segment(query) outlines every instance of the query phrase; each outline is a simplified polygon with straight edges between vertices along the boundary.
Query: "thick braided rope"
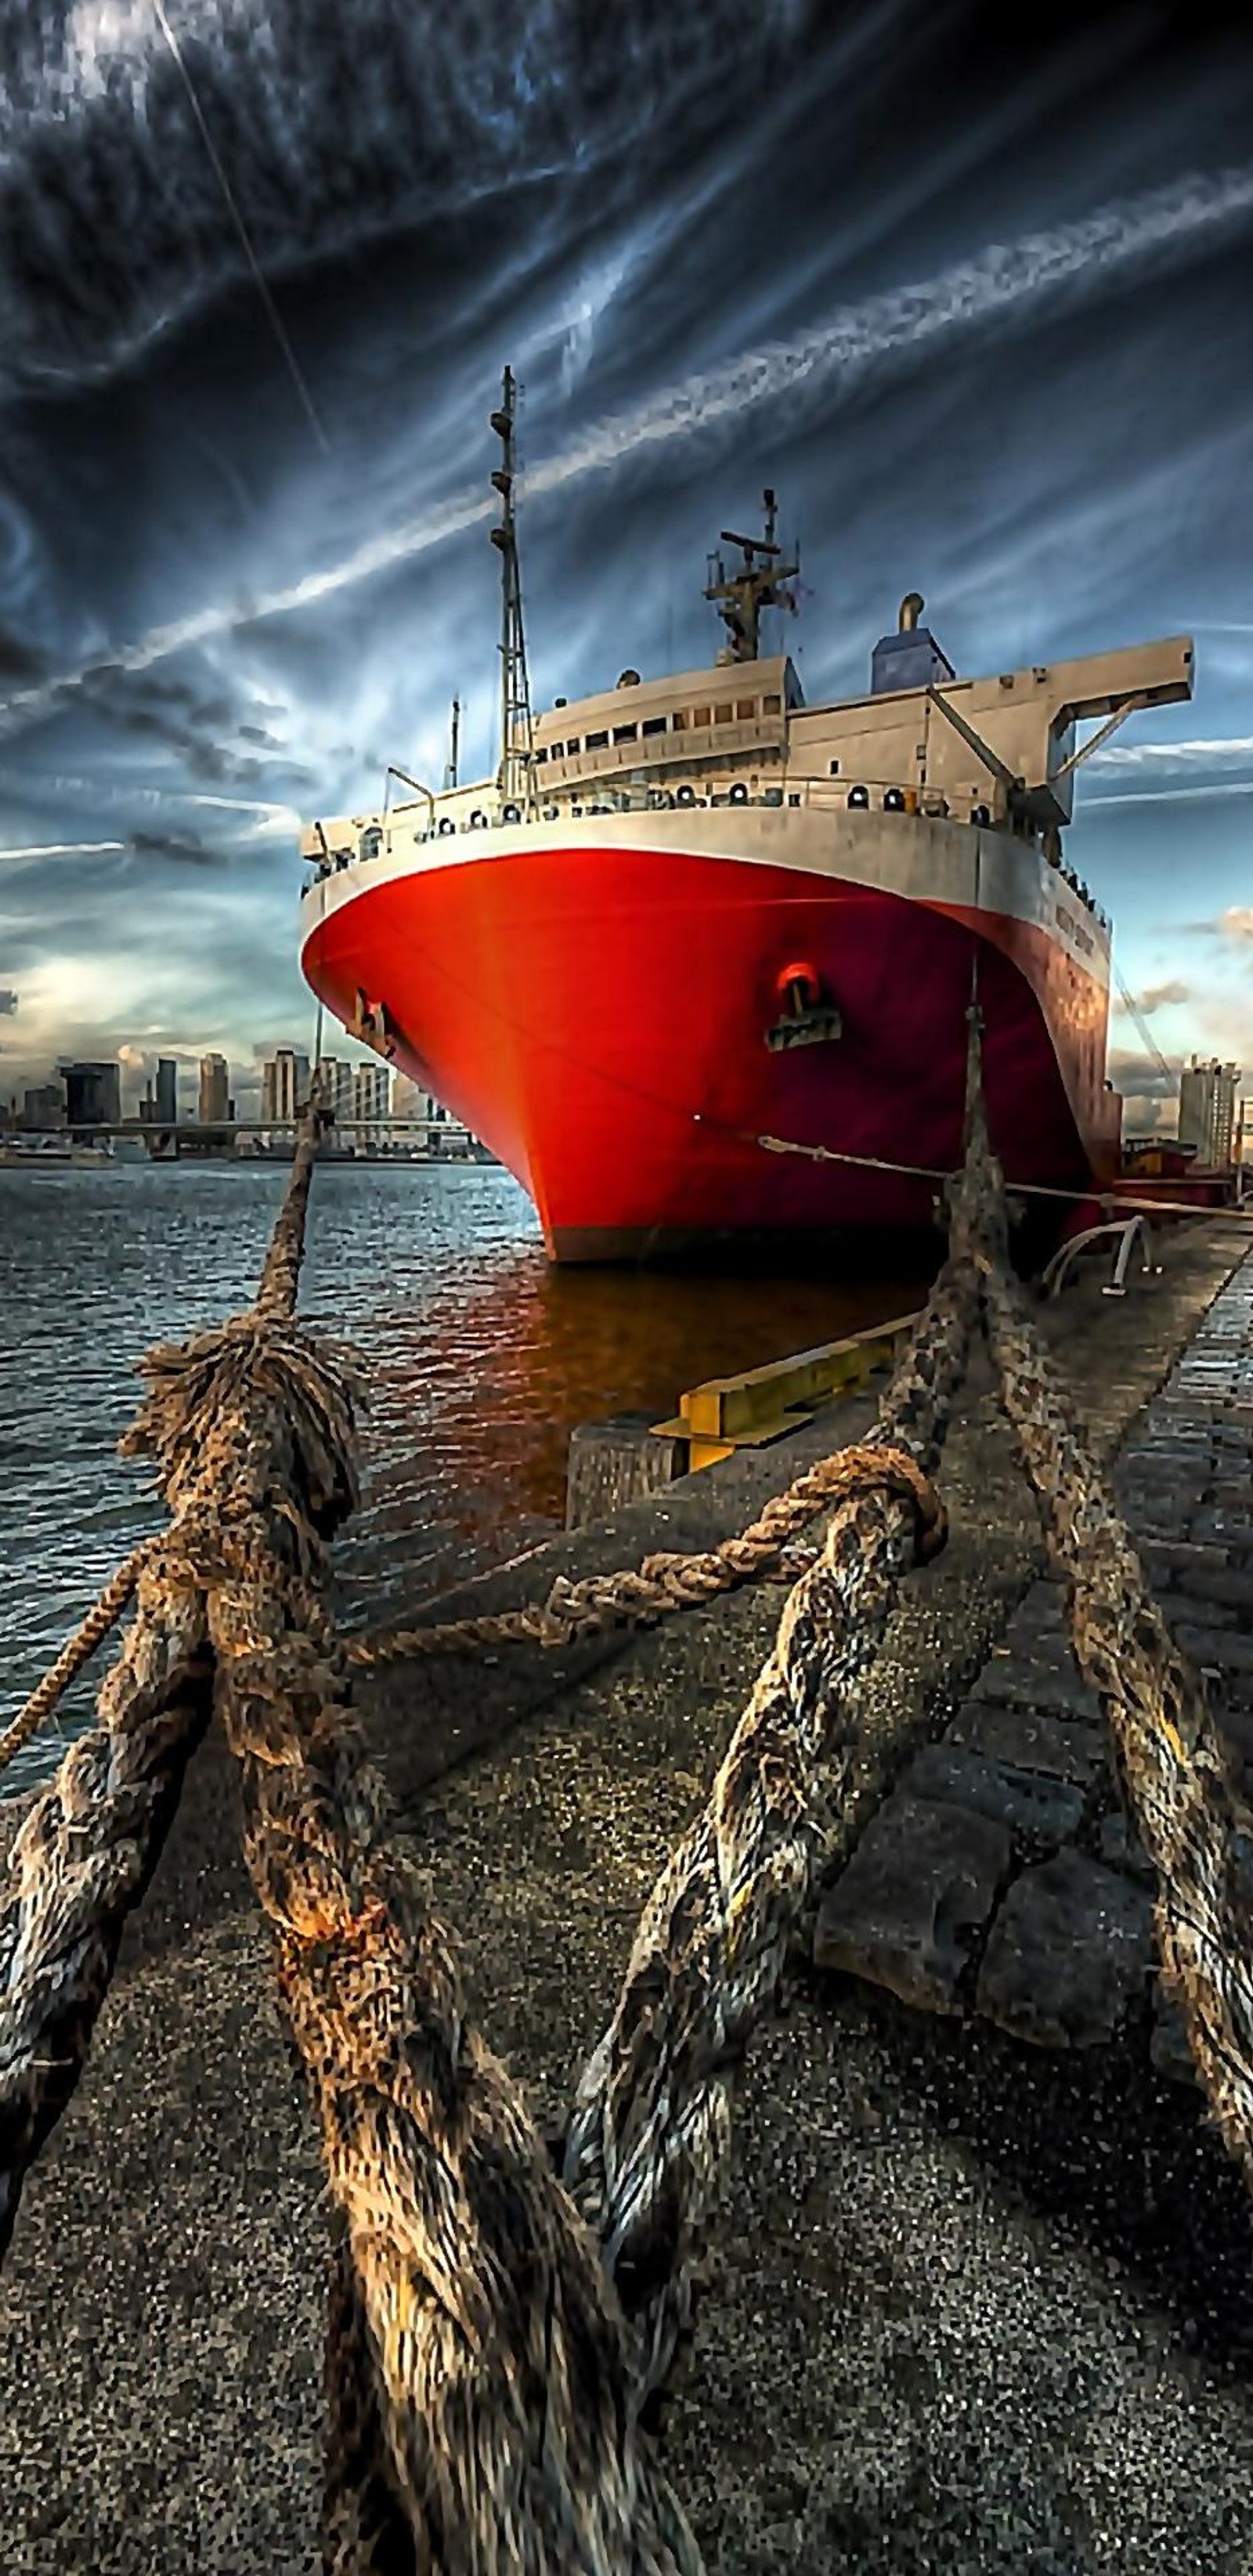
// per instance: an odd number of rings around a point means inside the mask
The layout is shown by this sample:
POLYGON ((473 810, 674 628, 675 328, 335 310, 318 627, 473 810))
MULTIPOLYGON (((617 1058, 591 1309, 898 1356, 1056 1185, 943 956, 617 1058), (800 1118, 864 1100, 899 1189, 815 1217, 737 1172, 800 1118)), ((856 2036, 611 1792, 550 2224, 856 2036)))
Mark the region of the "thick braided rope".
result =
MULTIPOLYGON (((170 1455, 166 1484, 175 1511, 174 1527, 128 1559, 60 1665, 85 1652, 86 1633, 105 1634, 124 1587, 134 1584, 135 1616, 98 1702, 98 1726, 73 1746, 16 1835, 0 1892, 0 2256, 8 2243, 25 2172, 79 2081, 126 1917, 145 1889, 174 1813, 185 1766, 209 1712, 209 1664, 204 1592, 213 1571, 244 1564, 243 1534, 231 1515, 231 1432, 222 1423, 231 1396, 266 1404, 281 1429, 286 1489, 276 1491, 296 1588, 306 1584, 323 1542, 353 1497, 351 1374, 283 1321, 290 1271, 275 1286, 272 1322, 248 1315, 184 1345, 157 1349, 140 1364, 151 1393, 122 1449, 142 1449, 173 1388, 180 1438, 170 1455)), ((289 1250, 308 1182, 308 1161, 297 1162, 275 1230, 289 1250)))
POLYGON ((1071 1583, 1070 1618, 1076 1658, 1086 1681, 1098 1692, 1113 1732, 1121 1778, 1142 1843, 1157 1872, 1156 1920, 1164 1981, 1182 2008, 1197 2069, 1225 2144, 1253 2190, 1253 1815, 1239 1793, 1230 1754, 1208 1708, 1202 1679, 1175 1646, 1148 1589, 1141 1563, 1071 1408, 1055 1389, 1047 1359, 1015 1285, 998 1264, 985 1277, 988 1338, 1004 1397, 1054 1550, 1071 1583))
MULTIPOLYGON (((793 1577, 804 1565, 790 1560, 790 1543, 826 1502, 834 1502, 855 1478, 854 1452, 846 1449, 813 1464, 746 1529, 710 1550, 687 1554, 658 1552, 645 1557, 639 1569, 587 1578, 574 1585, 558 1577, 545 1602, 511 1612, 348 1640, 344 1649, 351 1662, 370 1666, 421 1654, 476 1651, 507 1643, 530 1642, 557 1649, 588 1637, 697 1606, 753 1580, 793 1577)), ((141 1546, 117 1570, 77 1632, 0 1739, 0 1772, 51 1716, 67 1688, 127 1607, 145 1551, 141 1546)), ((303 1601, 305 1619, 319 1629, 328 1614, 310 1589, 303 1601)), ((254 1328, 246 1315, 223 1330, 247 1334, 254 1328)), ((167 1354, 152 1353, 149 1362, 163 1364, 167 1354)), ((175 1345, 172 1351, 183 1355, 191 1345, 175 1345)))
POLYGON ((321 1129, 320 1108, 315 1087, 315 1095, 300 1124, 291 1173, 265 1259, 256 1299, 256 1313, 268 1322, 294 1315, 304 1249, 310 1188, 321 1129))
MULTIPOLYGON (((640 1625, 702 1605, 724 1593, 776 1573, 791 1541, 811 1523, 817 1512, 858 1487, 860 1453, 850 1447, 814 1463, 780 1495, 772 1498, 752 1525, 707 1550, 690 1553, 654 1552, 639 1567, 571 1582, 559 1576, 544 1601, 513 1611, 350 1640, 346 1650, 352 1661, 368 1665, 421 1654, 443 1654, 529 1641, 554 1649, 627 1625, 640 1625)), ((914 1463, 902 1455, 896 1466, 901 1491, 918 1493, 914 1463)), ((876 1452, 878 1475, 886 1475, 882 1452, 876 1452)))
POLYGON ((8 2247, 25 2175, 76 2086, 113 1969, 124 1920, 144 1891, 177 1803, 186 1764, 206 1721, 210 1705, 206 1632, 201 1595, 170 1577, 152 1552, 139 1570, 137 1615, 99 1697, 99 1724, 70 1748, 52 1785, 38 1798, 15 1837, 0 1895, 0 2259, 8 2247))
POLYGON ((397 2495, 377 2394, 375 2371, 361 2289, 342 2211, 331 2204, 331 2256, 324 2357, 325 2441, 321 2541, 321 2576, 417 2576, 418 2566, 413 2531, 397 2495))
POLYGON ((333 2196, 343 2216, 357 2290, 337 2301, 343 2351, 328 2358, 340 2458, 330 2461, 328 2550, 350 2567, 355 2534, 385 2506, 374 2433, 379 2433, 399 2531, 409 2525, 418 2568, 452 2576, 695 2576, 696 2549, 637 2424, 625 2328, 596 2244, 565 2195, 520 2097, 468 2019, 457 1955, 409 1857, 387 1839, 381 1791, 352 1731, 345 1665, 290 1622, 290 1590, 274 1552, 266 1498, 275 1490, 274 1423, 241 1424, 234 1469, 256 1517, 250 1574, 215 1587, 208 1603, 220 1713, 242 1773, 245 1860, 277 1936, 280 1998, 312 2083, 333 2196), (363 2400, 357 2375, 363 2351, 370 2358, 374 2398, 363 2400))
POLYGON ((805 1904, 819 1851, 833 1849, 823 1797, 833 1757, 847 1778, 854 1750, 863 1768, 887 1776, 896 1750, 890 1729, 874 1747, 858 1741, 858 1706, 907 1563, 934 1552, 945 1526, 930 1483, 977 1316, 977 1285, 968 1260, 947 1264, 884 1398, 877 1433, 851 1453, 820 1558, 790 1593, 776 1638, 701 1815, 664 1868, 644 1911, 612 2022, 579 2079, 565 2157, 566 2183, 604 2243, 606 2259, 636 2330, 638 2383, 644 2393, 663 2384, 690 2318, 692 2259, 701 2226, 716 2198, 728 2146, 734 2073, 751 2031, 776 1990, 791 1933, 805 1904))
MULTIPOLYGON (((0 1737, 0 1775, 54 1713, 63 1696, 120 1619, 134 1595, 140 1568, 149 1550, 165 1546, 160 1537, 135 1549, 110 1578, 77 1630, 0 1737)), ((287 1188, 266 1256, 254 1314, 272 1323, 293 1315, 305 1237, 309 1189, 316 1153, 317 1131, 315 1113, 311 1112, 302 1127, 287 1188)), ((244 1314, 225 1329, 247 1335, 255 1330, 252 1317, 244 1314)), ((144 1372, 159 1355, 154 1351, 140 1367, 144 1372)), ((128 1454, 125 1438, 121 1454, 128 1454)))

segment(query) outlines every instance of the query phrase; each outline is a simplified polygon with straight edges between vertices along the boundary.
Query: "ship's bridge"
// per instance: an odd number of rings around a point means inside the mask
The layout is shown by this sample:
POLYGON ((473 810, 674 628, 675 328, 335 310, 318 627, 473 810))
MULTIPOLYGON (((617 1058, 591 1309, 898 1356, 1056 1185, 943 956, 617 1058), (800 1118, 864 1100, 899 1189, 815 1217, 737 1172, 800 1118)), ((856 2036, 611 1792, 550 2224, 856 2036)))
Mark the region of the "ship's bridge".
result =
POLYGON ((632 671, 624 672, 613 690, 571 703, 560 701, 533 727, 533 777, 539 795, 646 771, 652 776, 671 770, 698 771, 731 758, 777 764, 786 757, 789 713, 804 703, 799 680, 789 657, 779 656, 643 681, 632 671))

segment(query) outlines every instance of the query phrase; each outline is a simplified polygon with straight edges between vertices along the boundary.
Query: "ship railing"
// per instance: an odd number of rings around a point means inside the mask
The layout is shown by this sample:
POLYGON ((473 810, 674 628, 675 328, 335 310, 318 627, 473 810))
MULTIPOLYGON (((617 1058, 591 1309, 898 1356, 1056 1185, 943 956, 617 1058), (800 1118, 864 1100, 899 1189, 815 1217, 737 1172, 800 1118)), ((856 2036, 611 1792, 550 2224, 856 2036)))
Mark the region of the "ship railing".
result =
MULTIPOLYGON (((952 810, 944 797, 888 780, 778 780, 749 782, 741 774, 717 777, 699 776, 664 785, 653 780, 614 788, 592 783, 539 794, 529 809, 517 800, 487 802, 459 820, 447 814, 413 833, 414 841, 423 845, 442 837, 499 828, 531 828, 564 819, 584 819, 601 815, 743 807, 775 809, 810 807, 825 811, 870 810, 915 814, 930 819, 946 819, 952 810)), ((335 852, 319 869, 320 876, 354 862, 353 852, 335 852)), ((968 818, 977 825, 994 820, 990 807, 974 806, 968 818)), ((360 853, 363 865, 376 853, 360 853)))
MULTIPOLYGON (((410 835, 415 846, 486 830, 544 828, 558 822, 603 816, 733 808, 809 810, 830 815, 870 811, 923 820, 951 820, 980 829, 1006 830, 1005 816, 996 803, 977 799, 960 810, 943 793, 914 784, 859 775, 822 778, 787 776, 752 782, 741 774, 699 775, 665 784, 655 779, 634 779, 623 785, 566 786, 537 794, 530 804, 493 793, 463 814, 435 813, 410 835)), ((360 831, 355 846, 346 842, 330 849, 304 883, 306 894, 331 875, 393 855, 397 830, 405 830, 398 811, 387 825, 372 823, 360 831)), ((1076 900, 1108 932, 1109 917, 1086 885, 1063 860, 1050 861, 1076 900)), ((1039 850, 1038 834, 1021 835, 1039 850)))

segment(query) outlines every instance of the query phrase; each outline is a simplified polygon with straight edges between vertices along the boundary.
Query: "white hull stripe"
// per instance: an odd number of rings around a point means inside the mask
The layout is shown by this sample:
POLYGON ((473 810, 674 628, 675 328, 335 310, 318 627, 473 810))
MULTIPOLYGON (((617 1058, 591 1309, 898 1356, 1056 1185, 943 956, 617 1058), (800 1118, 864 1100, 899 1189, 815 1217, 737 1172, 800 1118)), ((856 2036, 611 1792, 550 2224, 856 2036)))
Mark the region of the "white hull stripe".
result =
POLYGON ((747 807, 678 809, 654 813, 564 817, 559 825, 502 825, 419 840, 409 822, 392 828, 375 858, 354 861, 316 879, 301 905, 301 946, 321 924, 378 887, 477 863, 501 867, 544 848, 662 852, 730 865, 783 867, 802 875, 836 879, 923 903, 982 911, 1020 921, 1054 939, 1075 965, 1107 988, 1109 979, 1109 934, 1034 847, 1003 832, 925 816, 747 807))

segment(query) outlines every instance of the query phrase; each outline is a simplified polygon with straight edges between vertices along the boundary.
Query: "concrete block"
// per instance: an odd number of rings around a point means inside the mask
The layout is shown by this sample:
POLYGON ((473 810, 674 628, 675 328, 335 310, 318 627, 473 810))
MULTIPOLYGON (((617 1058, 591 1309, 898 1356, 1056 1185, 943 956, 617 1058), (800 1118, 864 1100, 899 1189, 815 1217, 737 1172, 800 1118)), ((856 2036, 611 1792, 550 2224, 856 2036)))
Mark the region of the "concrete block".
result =
POLYGON ((972 1698, 996 1703, 1024 1702, 1036 1709, 1054 1711, 1065 1715, 1095 1720, 1100 1718, 1100 1706, 1095 1693, 1082 1681, 1068 1654, 1064 1664, 1032 1663, 1014 1656, 994 1656, 984 1667, 973 1689, 972 1698))
POLYGON ((612 1520, 618 1510, 665 1487, 687 1471, 686 1444, 682 1439, 660 1437, 651 1432, 649 1416, 627 1414, 576 1425, 570 1435, 567 1469, 566 1526, 569 1531, 612 1520))
POLYGON ((971 1699, 959 1713, 946 1734, 948 1743, 964 1745, 988 1758, 1087 1788, 1108 1765, 1107 1731, 1104 1725, 1029 1707, 1004 1706, 987 1699, 971 1699))
POLYGON ((1159 1584, 1155 1589, 1156 1602, 1174 1629, 1179 1621, 1187 1621, 1213 1632, 1222 1631, 1238 1634, 1243 1624, 1240 1613, 1232 1604, 1198 1596, 1193 1592, 1159 1584))
POLYGON ((1253 1638, 1234 1635, 1224 1629, 1177 1620, 1172 1613, 1169 1621, 1178 1647, 1202 1667, 1215 1667, 1222 1671, 1253 1675, 1253 1638))
POLYGON ((820 1906, 813 1953, 818 1967, 853 1974, 888 1989, 909 2004, 949 2015, 962 2011, 957 1988, 1011 1866, 1011 1845, 1007 1830, 981 1815, 897 1792, 873 1820, 851 1860, 820 1906))
POLYGON ((1114 2037, 1135 1997, 1143 1991, 1152 1961, 1151 1905, 1146 1892, 1073 1849, 1064 1849, 1048 1862, 1024 1872, 1011 1888, 992 1926, 978 1981, 978 2010, 1011 2035, 1041 2047, 1078 2048, 1104 2044, 1114 2037))
POLYGON ((1080 1788, 1016 1765, 995 1761, 962 1745, 939 1741, 924 1748, 900 1784, 908 1794, 970 1810, 1002 1826, 1015 1839, 1056 1846, 1076 1832, 1082 1819, 1086 1799, 1080 1788))
POLYGON ((1191 1559, 1170 1570, 1171 1591, 1226 1608, 1237 1619, 1253 1627, 1253 1574, 1219 1562, 1208 1562, 1191 1559))

